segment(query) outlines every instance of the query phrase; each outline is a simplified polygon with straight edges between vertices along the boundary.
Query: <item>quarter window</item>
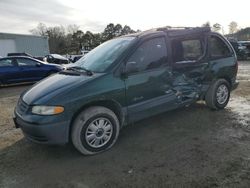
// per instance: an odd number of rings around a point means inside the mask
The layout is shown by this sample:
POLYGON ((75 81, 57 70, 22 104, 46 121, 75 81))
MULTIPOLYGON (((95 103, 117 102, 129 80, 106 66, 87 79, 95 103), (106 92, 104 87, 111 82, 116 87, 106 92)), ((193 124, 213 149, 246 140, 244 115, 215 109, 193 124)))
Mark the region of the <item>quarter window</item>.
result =
POLYGON ((215 36, 211 36, 210 39, 210 54, 212 58, 218 58, 231 56, 231 51, 225 42, 223 41, 219 38, 215 36))
POLYGON ((195 60, 202 56, 203 54, 202 50, 202 46, 200 40, 196 40, 198 39, 194 40, 188 40, 182 41, 183 51, 184 58, 190 60, 195 60))
POLYGON ((132 63, 136 64, 137 70, 137 72, 148 70, 160 67, 166 65, 167 61, 167 51, 165 39, 162 36, 161 38, 157 38, 151 39, 147 41, 140 45, 129 59, 128 62, 129 63, 134 62, 132 63))
POLYGON ((199 39, 182 39, 184 40, 177 39, 179 40, 174 40, 172 44, 174 62, 187 61, 198 60, 203 56, 204 52, 202 41, 199 39))

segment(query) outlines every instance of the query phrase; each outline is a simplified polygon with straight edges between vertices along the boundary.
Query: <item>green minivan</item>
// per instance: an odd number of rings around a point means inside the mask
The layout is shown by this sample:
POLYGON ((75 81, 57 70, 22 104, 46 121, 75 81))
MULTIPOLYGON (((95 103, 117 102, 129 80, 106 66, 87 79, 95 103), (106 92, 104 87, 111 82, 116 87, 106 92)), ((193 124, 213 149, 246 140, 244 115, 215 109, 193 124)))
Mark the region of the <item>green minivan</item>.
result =
POLYGON ((14 121, 17 128, 21 128, 25 136, 30 140, 38 143, 53 144, 64 144, 70 142, 83 154, 88 155, 96 154, 111 148, 115 143, 123 126, 141 119, 194 103, 199 100, 204 100, 209 108, 217 110, 222 109, 228 104, 231 90, 237 87, 236 77, 238 66, 235 53, 231 45, 224 37, 217 33, 211 32, 210 28, 203 27, 197 28, 179 28, 163 27, 116 38, 102 44, 91 51, 75 63, 68 65, 64 70, 41 81, 22 94, 14 111, 14 121))

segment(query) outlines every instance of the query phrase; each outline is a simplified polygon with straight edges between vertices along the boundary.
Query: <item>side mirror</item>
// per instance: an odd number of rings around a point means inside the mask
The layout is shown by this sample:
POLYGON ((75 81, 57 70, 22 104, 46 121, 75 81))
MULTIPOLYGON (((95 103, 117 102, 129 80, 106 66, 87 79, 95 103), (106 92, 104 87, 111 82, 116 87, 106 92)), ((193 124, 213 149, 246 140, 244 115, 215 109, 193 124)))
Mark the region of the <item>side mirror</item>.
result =
POLYGON ((134 73, 139 71, 137 62, 131 61, 133 62, 127 62, 126 65, 126 70, 125 68, 126 72, 127 73, 134 73))

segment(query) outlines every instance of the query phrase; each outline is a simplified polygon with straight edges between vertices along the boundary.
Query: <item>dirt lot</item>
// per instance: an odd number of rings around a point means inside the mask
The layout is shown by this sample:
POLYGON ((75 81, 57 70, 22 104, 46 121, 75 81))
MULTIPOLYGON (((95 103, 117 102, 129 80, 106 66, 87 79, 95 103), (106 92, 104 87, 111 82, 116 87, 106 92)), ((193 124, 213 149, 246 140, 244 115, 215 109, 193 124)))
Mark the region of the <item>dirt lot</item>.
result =
POLYGON ((87 157, 81 155, 69 145, 63 146, 48 146, 32 144, 24 139, 20 130, 15 129, 11 118, 14 106, 20 93, 31 86, 20 86, 0 89, 0 187, 68 187, 76 188, 99 187, 186 187, 194 188, 199 187, 249 187, 250 183, 250 62, 241 62, 239 69, 240 86, 232 95, 231 101, 226 109, 221 111, 212 111, 207 108, 204 103, 198 103, 188 107, 165 113, 129 126, 122 130, 118 142, 111 150, 95 156, 87 157))

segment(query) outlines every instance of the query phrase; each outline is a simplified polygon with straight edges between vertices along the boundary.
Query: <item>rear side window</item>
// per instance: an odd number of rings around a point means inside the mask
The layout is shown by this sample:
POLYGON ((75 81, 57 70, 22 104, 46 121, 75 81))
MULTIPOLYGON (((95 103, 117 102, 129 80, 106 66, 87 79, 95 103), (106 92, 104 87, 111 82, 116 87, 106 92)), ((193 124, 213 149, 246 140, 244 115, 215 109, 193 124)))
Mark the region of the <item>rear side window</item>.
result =
POLYGON ((211 58, 222 58, 226 57, 231 56, 231 51, 228 46, 223 40, 216 36, 211 36, 209 40, 210 40, 210 54, 211 58))
POLYGON ((174 62, 198 60, 199 59, 203 56, 204 51, 201 39, 177 39, 179 40, 174 40, 172 44, 173 56, 174 62))
POLYGON ((19 66, 36 66, 37 62, 29 59, 21 58, 20 59, 16 59, 19 66))
POLYGON ((197 40, 190 40, 182 41, 183 51, 184 58, 187 59, 191 60, 194 59, 194 60, 197 59, 202 56, 203 52, 202 53, 202 48, 201 41, 196 39, 197 40))
POLYGON ((2 59, 4 60, 0 60, 0 67, 13 66, 14 66, 14 64, 12 60, 13 59, 2 59))
POLYGON ((140 45, 129 59, 128 62, 135 62, 137 65, 139 73, 141 71, 149 70, 151 69, 160 67, 166 64, 167 62, 167 51, 165 39, 162 37, 158 38, 151 39, 145 42, 140 45))

